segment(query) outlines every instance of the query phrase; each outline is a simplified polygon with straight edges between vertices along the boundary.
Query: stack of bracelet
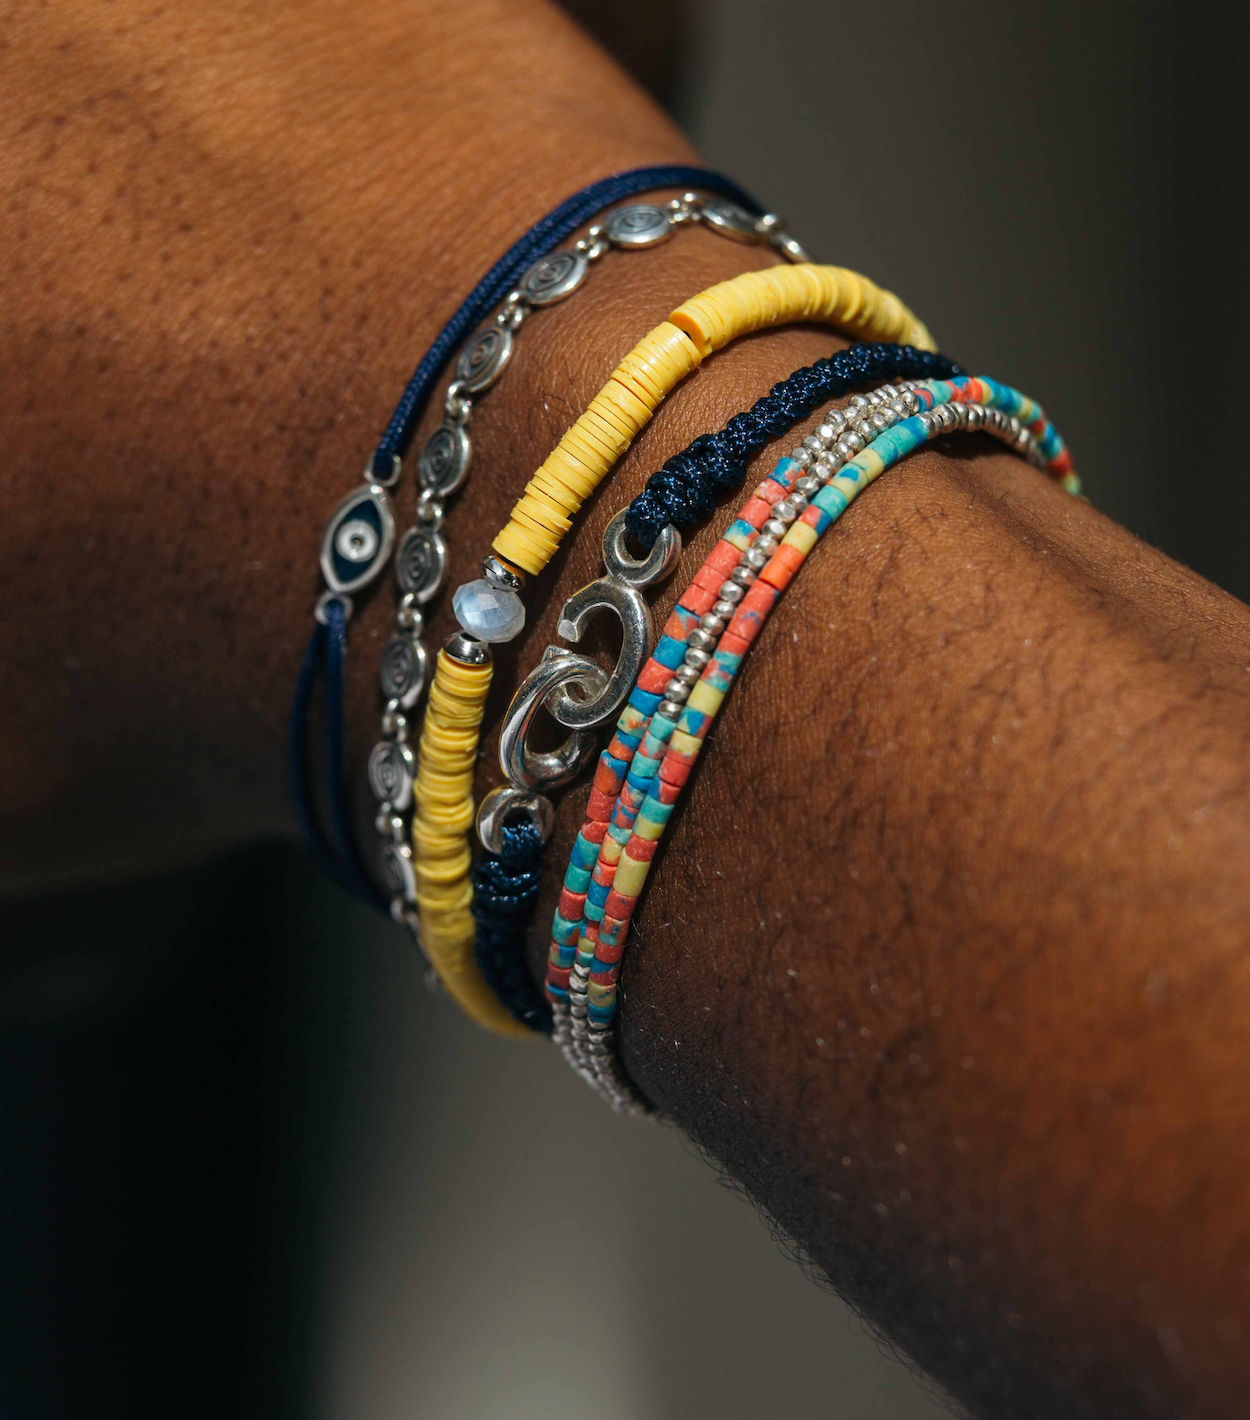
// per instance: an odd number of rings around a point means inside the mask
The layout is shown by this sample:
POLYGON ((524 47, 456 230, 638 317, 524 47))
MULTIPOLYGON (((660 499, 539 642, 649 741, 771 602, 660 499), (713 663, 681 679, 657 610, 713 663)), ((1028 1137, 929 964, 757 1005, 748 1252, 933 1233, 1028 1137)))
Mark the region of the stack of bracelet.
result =
MULTIPOLYGON (((339 775, 342 662, 351 592, 375 578, 397 539, 387 489, 400 475, 400 455, 428 390, 472 311, 502 298, 502 306, 462 349, 444 404, 444 419, 418 458, 417 525, 399 539, 397 629, 382 655, 383 735, 369 760, 393 915, 412 929, 446 990, 479 1022, 511 1036, 549 1027, 573 1067, 623 1113, 650 1111, 617 1064, 612 1035, 619 971, 630 922, 669 816, 742 660, 784 589, 823 532, 878 474, 936 434, 984 428, 1077 493, 1068 453, 1037 405, 1009 387, 967 376, 935 352, 926 329, 898 299, 852 271, 812 265, 777 219, 689 191, 662 207, 637 203, 615 210, 566 251, 548 253, 588 202, 666 170, 649 170, 596 184, 543 220, 484 280, 423 361, 358 489, 337 508, 323 539, 322 566, 327 586, 295 702, 293 751, 298 751, 312 677, 324 659, 331 806, 348 853, 344 880, 358 888, 365 877, 348 835, 339 775), (444 505, 468 477, 472 403, 497 381, 512 358, 513 336, 533 311, 570 295, 609 248, 647 248, 693 221, 740 241, 769 243, 794 264, 749 271, 682 304, 629 354, 530 480, 482 565, 482 579, 457 588, 452 604, 462 628, 440 650, 415 755, 406 716, 423 693, 428 655, 420 640, 423 606, 440 590, 445 572, 444 505), (580 508, 679 381, 739 335, 791 321, 822 321, 865 341, 784 380, 752 408, 668 461, 603 534, 604 576, 567 599, 558 623, 559 636, 575 643, 598 612, 615 614, 623 627, 623 646, 611 671, 563 646, 549 646, 512 701, 501 732, 500 761, 509 783, 487 795, 475 816, 484 852, 472 864, 473 782, 482 717, 494 667, 490 643, 512 640, 524 627, 524 578, 544 570, 580 508), (643 589, 670 575, 681 554, 681 531, 707 518, 719 496, 741 485, 749 458, 823 402, 882 380, 894 381, 855 398, 777 464, 706 558, 656 643, 643 589), (542 845, 554 821, 548 792, 575 778, 597 751, 596 728, 616 717, 615 733, 602 755, 554 919, 544 994, 529 982, 521 948, 524 925, 541 881, 542 845), (531 724, 544 708, 570 733, 557 750, 539 753, 527 745, 531 724), (626 548, 631 535, 646 551, 638 560, 626 548)), ((301 809, 310 806, 294 752, 301 809)))
MULTIPOLYGON (((899 300, 860 275, 839 268, 800 264, 746 272, 682 304, 629 354, 530 481, 482 566, 483 578, 458 588, 452 603, 467 638, 453 637, 440 656, 434 686, 441 704, 457 701, 456 667, 463 665, 490 666, 489 643, 512 640, 524 626, 524 574, 542 572, 581 505, 623 454, 669 392, 708 355, 750 331, 797 321, 822 321, 855 336, 932 348, 927 330, 899 300)), ((509 1035, 525 1029, 495 996, 477 967, 467 831, 473 816, 472 779, 480 720, 467 702, 457 708, 462 729, 454 755, 426 739, 430 720, 421 735, 420 760, 435 751, 430 770, 422 769, 413 812, 412 845, 416 902, 425 952, 443 983, 472 1017, 509 1035)), ((670 570, 680 551, 680 536, 668 528, 645 563, 636 563, 625 554, 623 524, 618 528, 613 574, 573 595, 561 618, 560 635, 576 641, 595 612, 609 610, 623 622, 624 642, 616 667, 606 676, 596 662, 556 647, 517 695, 532 713, 543 702, 572 734, 559 752, 536 758, 546 788, 568 781, 596 751, 591 728, 611 717, 624 701, 650 640, 650 616, 639 588, 670 570)), ((543 831, 550 825, 550 803, 534 791, 521 733, 512 783, 484 800, 480 822, 483 842, 496 853, 503 845, 497 834, 509 817, 525 814, 543 831)))
POLYGON ((680 599, 603 755, 554 920, 546 988, 555 1014, 555 1037, 573 1067, 619 1111, 638 1114, 649 1109, 616 1063, 611 1032, 619 970, 628 927, 665 825, 743 658, 789 582, 822 533, 880 473, 936 435, 963 429, 984 430, 1002 439, 1074 494, 1080 491, 1067 450, 1037 404, 1013 389, 982 377, 900 384, 855 397, 847 411, 833 414, 760 485, 680 599))
POLYGON ((715 172, 683 166, 653 166, 624 172, 591 184, 543 217, 496 262, 445 326, 417 368, 365 470, 364 481, 334 510, 322 540, 320 563, 325 588, 314 609, 316 623, 299 676, 291 713, 289 755, 295 804, 310 850, 323 869, 349 891, 381 903, 355 841, 343 772, 343 678, 353 596, 373 583, 389 563, 397 535, 392 492, 402 473, 401 459, 434 385, 466 334, 502 301, 500 314, 472 337, 459 362, 458 377, 445 402, 446 419, 419 458, 418 524, 401 539, 395 565, 400 594, 396 615, 397 634, 387 643, 381 671, 383 739, 371 755, 369 779, 380 801, 378 825, 385 839, 380 867, 391 888, 391 914, 417 932, 406 818, 415 764, 407 739, 407 714, 423 692, 428 655, 420 640, 424 604, 436 593, 446 555, 440 537, 443 502, 463 481, 468 466, 470 400, 501 372, 511 350, 511 335, 531 310, 569 295, 609 244, 627 249, 655 245, 681 224, 698 222, 735 240, 770 244, 790 260, 807 259, 775 215, 767 215, 737 184, 715 172), (305 742, 315 683, 324 677, 326 792, 333 831, 323 833, 315 809, 305 742), (569 251, 550 254, 581 225, 624 198, 666 187, 684 189, 696 185, 711 196, 690 192, 661 208, 641 203, 615 210, 569 251))
MULTIPOLYGON (((874 343, 853 346, 791 374, 748 410, 735 416, 716 434, 699 436, 688 448, 670 458, 632 502, 625 517, 625 528, 649 550, 668 523, 682 531, 697 525, 710 512, 718 496, 741 487, 749 460, 823 403, 889 378, 947 377, 963 372, 941 355, 905 345, 874 343)), ((502 823, 495 809, 501 796, 492 793, 478 814, 484 849, 472 865, 473 911, 477 926, 475 953, 479 969, 497 996, 524 1023, 537 1029, 550 1030, 551 1010, 526 969, 521 942, 541 883, 544 855, 539 824, 527 818, 502 823)), ((528 766, 516 746, 524 744, 524 731, 510 710, 504 729, 504 772, 513 784, 531 790, 554 787, 539 764, 528 766)), ((613 566, 617 565, 616 533, 606 543, 613 566)), ((540 680, 553 668, 546 666, 540 680)))

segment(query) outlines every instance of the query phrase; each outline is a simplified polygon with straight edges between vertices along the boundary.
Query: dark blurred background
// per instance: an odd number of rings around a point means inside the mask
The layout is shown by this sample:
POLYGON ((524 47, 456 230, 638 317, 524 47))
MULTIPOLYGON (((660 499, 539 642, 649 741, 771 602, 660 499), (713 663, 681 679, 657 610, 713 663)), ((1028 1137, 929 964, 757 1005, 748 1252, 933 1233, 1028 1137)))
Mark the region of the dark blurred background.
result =
MULTIPOLYGON (((293 849, 267 846, 182 874, 4 906, 0 964, 0 1420, 96 1416, 420 1417, 691 1420, 803 1415, 901 1420, 938 1414, 938 1402, 782 1254, 752 1212, 672 1131, 617 1122, 546 1051, 487 1040, 426 991, 407 941, 321 883, 293 849), (562 1200, 595 1191, 613 1219, 592 1276, 551 1247, 562 1200), (570 1365, 569 1335, 589 1325, 603 1346, 594 1372, 570 1365)), ((1092 500, 1131 528, 1243 598, 1250 597, 1250 507, 1236 415, 1244 376, 1241 194, 1246 176, 1247 11, 1173 5, 1004 0, 990 13, 900 1, 886 7, 800 0, 601 3, 571 6, 691 130, 707 157, 783 212, 815 255, 867 271, 920 309, 948 354, 1038 395, 1069 438, 1092 500)))

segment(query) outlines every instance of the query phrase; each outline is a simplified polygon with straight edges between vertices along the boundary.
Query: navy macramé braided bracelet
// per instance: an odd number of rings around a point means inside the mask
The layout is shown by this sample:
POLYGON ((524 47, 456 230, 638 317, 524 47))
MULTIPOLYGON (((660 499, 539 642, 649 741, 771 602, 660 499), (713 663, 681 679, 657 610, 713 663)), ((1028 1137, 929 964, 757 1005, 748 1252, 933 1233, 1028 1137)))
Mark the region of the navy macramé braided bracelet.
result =
MULTIPOLYGON (((732 417, 718 433, 701 436, 665 463, 628 507, 626 529, 649 549, 668 522, 686 531, 710 515, 719 496, 742 486, 750 460, 773 439, 785 434, 821 404, 860 389, 896 379, 948 378, 964 372, 942 355, 903 345, 864 342, 794 372, 744 412, 732 417)), ((551 1009, 531 981, 524 963, 524 937, 541 881, 545 845, 536 827, 525 821, 503 829, 504 853, 480 852, 472 868, 477 963, 501 1001, 522 1022, 545 1033, 551 1030, 551 1009)))

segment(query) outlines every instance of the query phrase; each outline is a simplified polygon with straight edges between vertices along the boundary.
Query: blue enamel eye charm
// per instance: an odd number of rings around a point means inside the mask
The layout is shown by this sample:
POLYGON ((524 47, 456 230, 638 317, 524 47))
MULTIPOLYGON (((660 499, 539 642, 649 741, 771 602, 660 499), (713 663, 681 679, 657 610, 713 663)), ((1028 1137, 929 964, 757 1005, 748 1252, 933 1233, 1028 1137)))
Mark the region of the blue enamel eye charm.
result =
POLYGON ((389 498, 381 485, 373 483, 353 491, 336 509, 330 520, 323 538, 320 561, 326 583, 333 592, 350 594, 371 582, 388 562, 395 538, 395 521, 389 498))

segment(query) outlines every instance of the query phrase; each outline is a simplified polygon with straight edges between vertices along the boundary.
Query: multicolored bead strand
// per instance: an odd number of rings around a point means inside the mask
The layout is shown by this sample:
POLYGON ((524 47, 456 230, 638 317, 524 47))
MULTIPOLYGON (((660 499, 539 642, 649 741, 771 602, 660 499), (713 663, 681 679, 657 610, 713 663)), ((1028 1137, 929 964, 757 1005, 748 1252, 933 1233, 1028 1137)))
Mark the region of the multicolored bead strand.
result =
POLYGON ((554 925, 548 988, 556 1018, 555 1034, 572 1064, 620 1109, 633 1113, 645 1107, 615 1063, 610 1036, 619 967, 629 923, 669 816, 745 654, 785 588, 817 540, 862 489, 888 467, 937 434, 958 428, 984 428, 1005 438, 1074 494, 1080 488, 1062 441, 1032 399, 989 379, 964 378, 951 381, 929 381, 889 391, 895 424, 869 398, 857 397, 858 411, 873 415, 858 426, 875 435, 866 448, 840 439, 833 448, 843 466, 818 479, 806 474, 814 446, 827 445, 839 429, 826 424, 794 456, 781 461, 722 539, 682 600, 643 676, 675 672, 648 712, 646 700, 629 705, 600 764, 586 822, 577 842, 554 925), (592 864, 589 850, 598 836, 599 848, 592 864))

